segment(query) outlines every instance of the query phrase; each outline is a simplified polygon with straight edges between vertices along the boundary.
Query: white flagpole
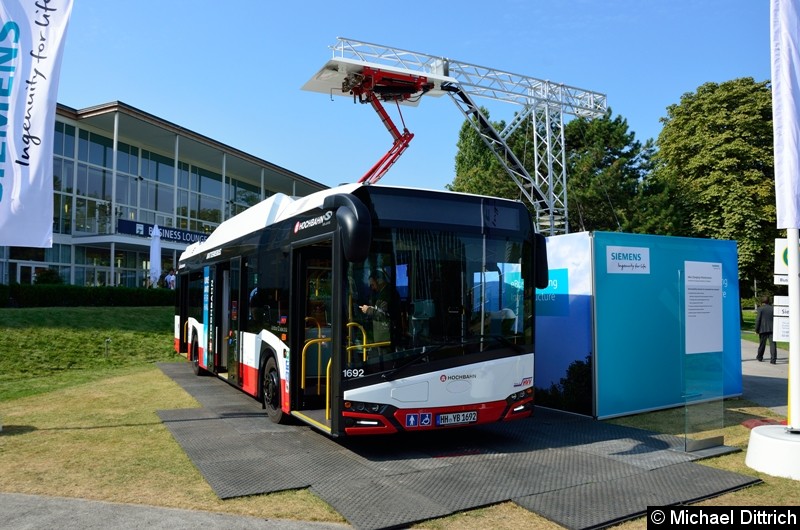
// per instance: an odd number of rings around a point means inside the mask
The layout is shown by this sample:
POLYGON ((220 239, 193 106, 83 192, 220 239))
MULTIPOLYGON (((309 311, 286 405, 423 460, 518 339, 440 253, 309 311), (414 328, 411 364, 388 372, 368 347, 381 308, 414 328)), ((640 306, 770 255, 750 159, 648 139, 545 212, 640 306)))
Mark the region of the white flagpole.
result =
POLYGON ((787 229, 789 281, 789 326, 788 411, 787 426, 791 432, 800 432, 800 266, 798 256, 798 230, 800 226, 800 0, 771 0, 771 59, 773 103, 774 157, 777 228, 787 229))
POLYGON ((777 220, 777 228, 787 228, 789 283, 789 324, 788 411, 787 426, 765 425, 752 429, 747 451, 746 463, 749 467, 772 475, 800 480, 800 253, 798 233, 800 225, 800 121, 800 0, 770 0, 772 92, 775 163, 774 167, 777 220))
POLYGON ((788 253, 789 307, 789 355, 788 378, 789 385, 788 394, 788 408, 787 429, 794 433, 800 433, 800 237, 798 228, 787 228, 788 253))

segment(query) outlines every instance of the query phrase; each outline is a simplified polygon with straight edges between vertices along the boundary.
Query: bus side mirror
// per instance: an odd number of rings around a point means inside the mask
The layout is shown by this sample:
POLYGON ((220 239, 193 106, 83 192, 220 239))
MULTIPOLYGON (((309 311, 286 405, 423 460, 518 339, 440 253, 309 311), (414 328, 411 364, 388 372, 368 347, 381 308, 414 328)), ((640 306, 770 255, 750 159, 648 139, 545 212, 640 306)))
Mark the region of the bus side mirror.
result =
POLYGON ((371 217, 367 208, 359 199, 350 194, 337 194, 326 197, 323 203, 323 209, 336 209, 335 213, 337 220, 339 233, 345 258, 350 262, 363 262, 368 255, 371 242, 371 217))
POLYGON ((534 239, 532 247, 533 251, 533 261, 535 269, 534 283, 536 288, 543 289, 548 288, 549 276, 549 272, 546 245, 546 237, 539 233, 534 234, 534 239))

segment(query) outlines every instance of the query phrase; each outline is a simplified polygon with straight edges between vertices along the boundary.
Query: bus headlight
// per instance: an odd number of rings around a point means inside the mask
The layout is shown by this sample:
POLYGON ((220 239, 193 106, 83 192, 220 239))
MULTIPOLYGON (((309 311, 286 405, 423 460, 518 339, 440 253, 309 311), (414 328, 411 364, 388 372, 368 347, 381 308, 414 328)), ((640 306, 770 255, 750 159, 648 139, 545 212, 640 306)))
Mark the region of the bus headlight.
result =
POLYGON ((382 413, 386 405, 375 403, 364 402, 348 401, 344 401, 344 409, 356 412, 361 412, 378 414, 382 413))

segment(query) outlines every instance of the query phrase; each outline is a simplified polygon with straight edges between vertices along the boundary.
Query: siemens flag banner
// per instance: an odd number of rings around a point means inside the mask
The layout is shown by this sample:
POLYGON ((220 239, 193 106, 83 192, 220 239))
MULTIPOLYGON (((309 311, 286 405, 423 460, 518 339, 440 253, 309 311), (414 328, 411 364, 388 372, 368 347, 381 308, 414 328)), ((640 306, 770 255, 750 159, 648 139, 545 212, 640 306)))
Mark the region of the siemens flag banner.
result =
POLYGON ((58 83, 66 31, 72 8, 72 0, 3 0, 0 4, 0 246, 52 247, 53 197, 52 154, 58 83))

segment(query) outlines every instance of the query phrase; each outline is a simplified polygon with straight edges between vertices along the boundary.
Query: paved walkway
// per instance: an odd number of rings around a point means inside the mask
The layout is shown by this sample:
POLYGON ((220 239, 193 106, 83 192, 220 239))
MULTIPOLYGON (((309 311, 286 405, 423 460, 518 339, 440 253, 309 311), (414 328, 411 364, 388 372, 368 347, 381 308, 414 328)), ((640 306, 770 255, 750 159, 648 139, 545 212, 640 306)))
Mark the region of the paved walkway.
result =
POLYGON ((742 340, 741 342, 743 398, 768 408, 785 417, 788 415, 788 351, 779 349, 777 363, 773 365, 769 363, 769 353, 768 348, 763 362, 757 362, 756 357, 758 343, 742 340))

